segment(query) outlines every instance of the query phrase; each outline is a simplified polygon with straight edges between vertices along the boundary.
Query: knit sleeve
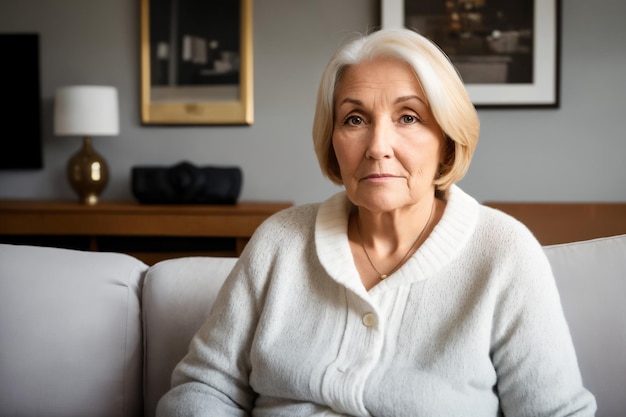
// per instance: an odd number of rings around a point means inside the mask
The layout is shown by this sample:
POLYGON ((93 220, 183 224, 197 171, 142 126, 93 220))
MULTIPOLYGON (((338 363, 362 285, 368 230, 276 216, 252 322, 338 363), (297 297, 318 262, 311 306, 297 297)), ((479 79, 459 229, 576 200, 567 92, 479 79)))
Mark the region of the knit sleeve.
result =
POLYGON ((157 417, 175 416, 204 416, 208 415, 229 417, 249 416, 253 407, 256 395, 248 382, 251 370, 250 355, 253 341, 263 303, 265 287, 270 279, 270 266, 275 256, 271 248, 277 245, 266 245, 275 237, 277 226, 274 220, 269 224, 260 225, 227 278, 217 297, 207 320, 192 339, 188 353, 172 372, 172 389, 160 400, 157 410, 157 417))
POLYGON ((207 320, 192 339, 188 353, 174 370, 172 377, 172 388, 159 402, 156 416, 193 416, 208 415, 231 416, 248 416, 254 404, 254 393, 247 382, 250 368, 249 359, 250 346, 257 318, 257 292, 249 278, 249 270, 244 259, 240 259, 223 285, 207 320))
POLYGON ((541 247, 529 233, 522 231, 508 243, 512 254, 501 266, 500 287, 494 315, 492 350, 492 360, 498 376, 497 388, 504 416, 593 416, 596 408, 595 399, 583 386, 572 341, 550 265, 541 247))
POLYGON ((249 383, 252 369, 251 358, 260 316, 266 301, 268 288, 274 278, 274 267, 278 259, 283 259, 284 251, 295 245, 285 245, 284 242, 293 242, 293 235, 298 233, 298 227, 304 227, 296 215, 304 209, 310 218, 315 212, 315 207, 295 207, 273 215, 257 228, 219 292, 208 318, 192 339, 188 353, 175 368, 172 375, 172 388, 160 401, 157 408, 157 417, 200 416, 238 417, 251 415, 257 395, 249 383))

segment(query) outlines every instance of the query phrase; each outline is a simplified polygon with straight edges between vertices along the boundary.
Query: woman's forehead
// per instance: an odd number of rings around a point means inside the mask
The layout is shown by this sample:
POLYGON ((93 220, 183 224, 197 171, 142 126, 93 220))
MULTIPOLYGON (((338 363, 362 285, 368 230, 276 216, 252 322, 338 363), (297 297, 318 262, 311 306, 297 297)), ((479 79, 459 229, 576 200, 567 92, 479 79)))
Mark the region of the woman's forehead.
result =
POLYGON ((335 97, 337 99, 347 94, 366 93, 370 91, 381 91, 392 95, 396 94, 401 95, 405 95, 409 94, 418 96, 425 102, 424 91, 412 67, 404 61, 394 58, 380 58, 378 59, 363 61, 345 68, 336 86, 335 97))

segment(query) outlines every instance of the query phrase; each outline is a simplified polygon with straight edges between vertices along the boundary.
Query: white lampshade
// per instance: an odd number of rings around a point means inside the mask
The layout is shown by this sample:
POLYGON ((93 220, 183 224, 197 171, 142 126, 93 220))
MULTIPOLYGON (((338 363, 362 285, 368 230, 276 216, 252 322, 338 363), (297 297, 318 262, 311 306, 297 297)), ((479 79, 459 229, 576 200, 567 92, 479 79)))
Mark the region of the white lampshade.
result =
POLYGON ((119 134, 119 113, 117 88, 108 86, 69 86, 58 88, 55 95, 54 116, 54 133, 58 136, 66 135, 89 136, 110 136, 119 134))

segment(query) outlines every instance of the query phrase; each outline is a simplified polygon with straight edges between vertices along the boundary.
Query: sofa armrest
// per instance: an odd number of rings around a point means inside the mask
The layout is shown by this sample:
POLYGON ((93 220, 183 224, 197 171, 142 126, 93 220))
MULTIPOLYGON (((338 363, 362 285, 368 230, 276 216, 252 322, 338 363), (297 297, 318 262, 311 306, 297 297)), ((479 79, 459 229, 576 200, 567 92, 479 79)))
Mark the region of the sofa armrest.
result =
POLYGON ((206 319, 224 281, 236 262, 237 258, 203 257, 188 257, 162 261, 151 267, 147 272, 142 297, 143 303, 144 343, 145 371, 144 402, 146 416, 154 415, 158 401, 170 388, 173 369, 187 352, 191 339, 206 319))
POLYGON ((605 416, 609 417, 622 415, 626 409, 626 398, 624 390, 626 381, 626 234, 618 236, 544 247, 550 261, 555 277, 578 357, 579 365, 585 386, 595 395, 598 405, 598 417, 605 416))
POLYGON ((23 416, 119 416, 138 415, 142 409, 141 386, 142 369, 140 295, 141 280, 147 265, 125 254, 92 252, 42 247, 0 244, 0 415, 23 416))

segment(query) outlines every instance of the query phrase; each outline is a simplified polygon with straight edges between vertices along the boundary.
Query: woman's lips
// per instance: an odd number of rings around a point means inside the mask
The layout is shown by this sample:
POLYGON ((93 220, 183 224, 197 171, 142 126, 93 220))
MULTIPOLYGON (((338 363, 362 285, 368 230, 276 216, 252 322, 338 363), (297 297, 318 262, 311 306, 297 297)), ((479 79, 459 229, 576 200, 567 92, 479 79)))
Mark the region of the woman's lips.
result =
POLYGON ((370 180, 374 181, 379 180, 393 179, 397 178, 397 176, 390 174, 371 174, 364 177, 363 176, 363 180, 370 180))

